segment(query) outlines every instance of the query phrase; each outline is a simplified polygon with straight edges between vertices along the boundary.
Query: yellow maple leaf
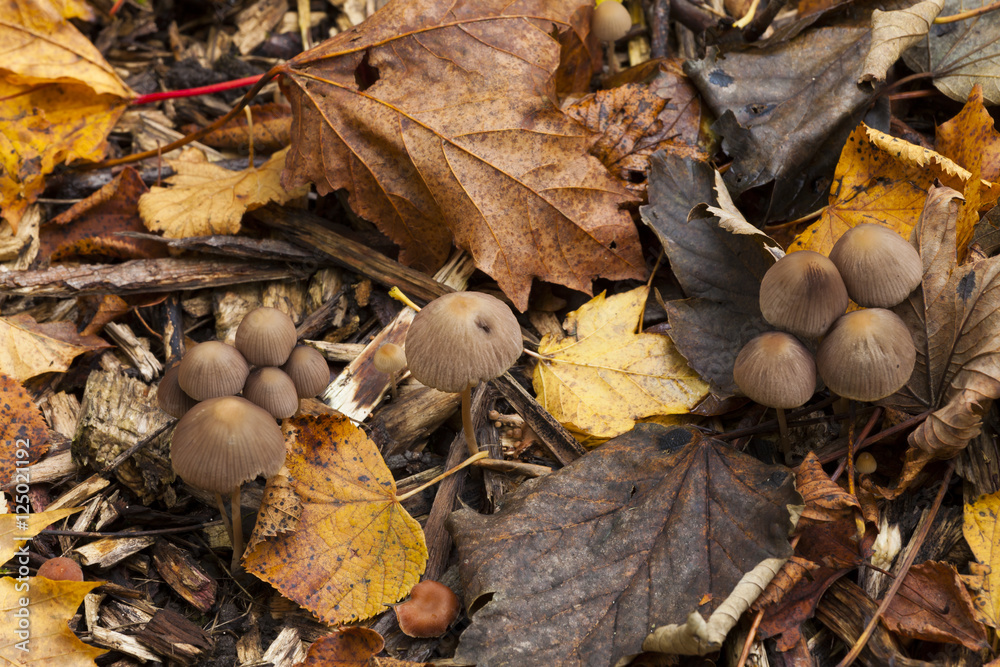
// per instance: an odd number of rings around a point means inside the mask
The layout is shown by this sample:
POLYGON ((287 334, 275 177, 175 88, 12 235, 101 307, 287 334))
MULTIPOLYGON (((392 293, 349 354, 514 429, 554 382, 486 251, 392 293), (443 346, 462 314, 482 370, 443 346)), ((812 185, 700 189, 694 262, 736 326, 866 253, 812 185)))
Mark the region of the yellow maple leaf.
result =
POLYGON ((75 326, 67 322, 38 323, 25 313, 8 317, 0 317, 0 371, 22 382, 43 373, 67 371, 74 358, 81 354, 108 346, 106 342, 96 336, 82 336, 77 333, 75 326))
POLYGON ((283 203, 306 193, 309 186, 302 186, 290 192, 281 187, 280 178, 288 148, 276 153, 259 168, 251 167, 238 173, 207 162, 173 161, 169 164, 178 172, 167 180, 171 188, 153 187, 139 199, 139 211, 147 227, 153 231, 163 231, 165 237, 175 238, 219 234, 234 234, 239 231, 243 214, 272 202, 283 203))
POLYGON ((4 217, 15 231, 25 210, 44 189, 44 177, 59 164, 76 159, 95 160, 103 157, 108 134, 133 95, 96 48, 47 0, 0 0, 0 40, 4 45, 3 73, 0 77, 0 203, 4 217))
MULTIPOLYGON (((789 251, 812 250, 826 255, 845 232, 860 223, 873 223, 889 227, 907 239, 922 212, 928 190, 936 178, 962 192, 973 179, 972 172, 943 155, 869 128, 861 123, 847 140, 836 169, 828 206, 823 211, 818 221, 799 234, 789 247, 789 251)), ((1000 185, 979 179, 980 204, 984 206, 996 201, 1000 185)), ((963 250, 972 236, 973 225, 967 222, 958 229, 958 247, 963 250)))
MULTIPOLYGON (((27 513, 27 519, 18 519, 19 510, 16 503, 12 502, 9 507, 10 514, 0 514, 0 563, 5 563, 13 558, 23 541, 35 536, 42 530, 53 523, 84 509, 82 507, 68 508, 45 512, 35 513, 27 513), (23 522, 19 526, 18 521, 23 522)), ((15 562, 11 564, 16 566, 20 564, 15 562)), ((18 572, 15 566, 14 571, 18 572)))
POLYGON ((69 628, 68 623, 87 594, 103 582, 52 581, 42 577, 33 577, 22 580, 5 577, 0 580, 0 633, 5 639, 0 645, 0 662, 6 665, 29 665, 69 667, 93 667, 95 658, 104 654, 103 650, 88 645, 79 640, 69 628))
POLYGON ((974 592, 973 601, 977 609, 992 627, 1000 627, 1000 526, 997 521, 1000 516, 1000 491, 980 498, 974 503, 965 505, 964 513, 963 534, 978 562, 989 567, 990 571, 983 576, 980 589, 974 592))
POLYGON ((648 287, 641 287, 606 298, 602 293, 568 316, 565 327, 572 335, 558 339, 546 335, 539 346, 540 360, 534 371, 534 387, 540 403, 574 434, 610 438, 630 430, 637 420, 655 415, 686 414, 709 393, 709 389, 665 335, 635 332, 645 305, 648 287))
POLYGON ((342 623, 371 617, 407 595, 426 567, 427 552, 422 529, 397 500, 395 481, 373 442, 347 418, 333 415, 294 417, 283 422, 289 452, 286 462, 294 492, 301 499, 302 509, 295 532, 279 534, 256 545, 243 559, 246 569, 328 623, 342 623))

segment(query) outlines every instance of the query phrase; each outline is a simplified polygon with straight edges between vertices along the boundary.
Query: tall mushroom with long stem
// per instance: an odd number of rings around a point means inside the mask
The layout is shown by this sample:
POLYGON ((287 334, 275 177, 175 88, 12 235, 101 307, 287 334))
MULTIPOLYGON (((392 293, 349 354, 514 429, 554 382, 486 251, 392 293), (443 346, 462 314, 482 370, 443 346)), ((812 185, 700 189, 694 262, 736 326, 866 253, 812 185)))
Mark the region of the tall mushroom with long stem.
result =
POLYGON ((406 356, 411 375, 424 385, 446 392, 461 393, 464 434, 470 454, 475 455, 478 451, 471 413, 471 392, 476 384, 501 376, 519 357, 523 349, 519 324, 510 308, 497 298, 479 292, 457 292, 442 296, 429 303, 415 315, 406 335, 406 356))
POLYGON ((264 410, 241 397, 227 396, 203 401, 190 410, 177 422, 171 441, 171 459, 174 471, 192 486, 214 493, 224 521, 227 520, 222 494, 231 494, 232 519, 230 533, 233 545, 232 570, 238 569, 243 547, 242 524, 240 505, 240 488, 243 483, 261 475, 269 477, 277 473, 284 463, 286 450, 282 433, 274 418, 264 410))

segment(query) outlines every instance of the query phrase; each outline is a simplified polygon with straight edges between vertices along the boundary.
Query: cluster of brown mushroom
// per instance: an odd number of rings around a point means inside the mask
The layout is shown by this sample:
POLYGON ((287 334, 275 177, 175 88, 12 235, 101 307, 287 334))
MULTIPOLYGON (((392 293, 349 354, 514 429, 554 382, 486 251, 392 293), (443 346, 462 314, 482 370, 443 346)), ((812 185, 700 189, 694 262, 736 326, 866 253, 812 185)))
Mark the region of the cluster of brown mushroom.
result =
POLYGON ((226 515, 221 494, 231 494, 233 518, 230 534, 234 548, 233 566, 237 567, 242 550, 242 526, 239 507, 240 485, 260 475, 270 477, 278 472, 285 460, 284 440, 276 419, 291 417, 298 409, 299 399, 314 396, 329 384, 329 367, 320 352, 306 346, 296 346, 297 338, 294 324, 286 313, 267 307, 249 312, 238 326, 234 347, 218 341, 203 342, 190 349, 177 364, 165 372, 158 389, 159 408, 179 419, 174 429, 171 445, 171 458, 174 471, 191 485, 214 493, 225 521, 226 515))
POLYGON ((914 367, 916 351, 906 324, 889 308, 902 302, 921 282, 923 267, 917 251, 893 230, 874 224, 860 224, 845 233, 831 250, 829 258, 812 251, 799 251, 785 256, 768 270, 760 285, 760 308, 766 322, 783 331, 767 332, 745 344, 734 364, 734 380, 746 396, 757 402, 777 409, 783 445, 787 434, 783 410, 802 406, 815 392, 817 372, 830 390, 843 398, 861 401, 874 401, 889 396, 906 384, 914 367), (815 358, 797 337, 820 340, 815 358), (844 314, 851 298, 865 309, 844 314))

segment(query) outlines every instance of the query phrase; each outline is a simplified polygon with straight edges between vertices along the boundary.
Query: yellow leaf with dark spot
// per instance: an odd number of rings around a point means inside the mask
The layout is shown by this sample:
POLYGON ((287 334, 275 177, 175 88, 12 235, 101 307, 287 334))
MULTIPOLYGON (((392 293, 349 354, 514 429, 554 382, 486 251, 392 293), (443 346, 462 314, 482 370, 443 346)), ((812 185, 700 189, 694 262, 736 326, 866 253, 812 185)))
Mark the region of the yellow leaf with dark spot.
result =
POLYGON ((990 571, 983 577, 981 589, 974 592, 973 601, 977 609, 992 627, 1000 627, 1000 526, 997 521, 1000 514, 1000 491, 980 498, 973 504, 965 504, 963 534, 978 562, 989 567, 990 571))
POLYGON ((103 650, 87 645, 75 636, 68 625, 86 595, 103 582, 52 581, 44 578, 33 577, 21 582, 5 576, 0 582, 0 633, 4 638, 0 651, 0 663, 14 665, 57 665, 61 667, 94 667, 94 659, 104 654, 103 650), (30 636, 24 645, 28 650, 23 652, 17 643, 24 640, 16 632, 23 629, 20 622, 26 618, 30 636), (17 616, 23 608, 27 616, 17 616))
POLYGON ((648 288, 640 287, 608 298, 602 293, 568 316, 565 327, 571 334, 561 340, 545 335, 539 347, 540 360, 534 372, 534 387, 540 401, 552 415, 574 433, 601 438, 611 438, 630 430, 637 420, 656 415, 686 414, 709 393, 708 387, 690 367, 667 335, 635 332, 645 305, 648 288))
POLYGON ((289 452, 286 462, 293 489, 303 505, 295 533, 284 533, 260 543, 245 556, 245 568, 329 624, 340 623, 369 618, 406 596, 426 567, 427 553, 422 529, 396 499, 396 483, 373 442, 347 418, 331 415, 294 417, 283 422, 289 452))
MULTIPOLYGON (((0 563, 6 563, 14 556, 19 546, 20 537, 27 539, 33 537, 53 523, 82 510, 82 507, 61 509, 37 513, 27 513, 26 524, 18 525, 18 514, 20 513, 16 504, 12 502, 8 504, 9 514, 0 514, 0 563)), ((16 561, 13 565, 17 565, 16 561)))

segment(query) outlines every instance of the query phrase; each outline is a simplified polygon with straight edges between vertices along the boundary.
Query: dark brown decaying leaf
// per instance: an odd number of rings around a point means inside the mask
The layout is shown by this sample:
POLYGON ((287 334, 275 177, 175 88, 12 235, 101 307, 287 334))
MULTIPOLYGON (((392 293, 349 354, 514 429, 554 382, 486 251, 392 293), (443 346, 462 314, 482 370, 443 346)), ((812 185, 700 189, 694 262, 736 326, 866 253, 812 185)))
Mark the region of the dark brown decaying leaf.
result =
POLYGON ((682 71, 680 59, 648 62, 622 73, 617 79, 634 71, 632 81, 588 95, 565 109, 565 113, 599 135, 590 151, 637 196, 645 199, 650 157, 657 149, 707 162, 707 155, 698 147, 701 113, 697 92, 682 71))
MULTIPOLYGON (((291 122, 291 108, 285 104, 270 103, 259 105, 251 105, 254 151, 258 154, 270 154, 287 146, 290 142, 291 122)), ((201 138, 200 142, 212 147, 238 150, 245 154, 249 148, 248 122, 245 114, 241 114, 230 122, 201 138)), ((188 133, 201 129, 196 124, 183 127, 184 132, 188 133)))
POLYGON ((718 209, 711 211, 727 218, 709 217, 707 210, 689 213, 695 204, 717 201, 712 191, 714 171, 707 163, 670 154, 656 153, 651 160, 649 205, 641 208, 642 218, 660 237, 674 274, 689 299, 668 302, 667 311, 672 327, 669 334, 679 350, 701 377, 709 382, 717 396, 724 397, 739 393, 732 376, 733 363, 741 348, 753 337, 772 328, 764 320, 759 309, 759 283, 781 249, 773 240, 745 223, 725 193, 718 209))
POLYGON ((29 482, 31 476, 26 474, 25 467, 39 459, 48 449, 48 432, 45 422, 39 409, 21 383, 9 376, 0 373, 0 488, 6 488, 16 483, 29 482))
POLYGON ((960 644, 974 651, 982 650, 988 646, 986 629, 976 618, 971 597, 963 584, 955 567, 948 563, 928 561, 912 567, 908 572, 897 594, 890 603, 883 618, 890 630, 907 638, 939 642, 960 644))
POLYGON ((801 464, 796 467, 796 487, 804 499, 806 506, 802 513, 798 529, 803 529, 807 524, 802 522, 816 522, 835 521, 854 516, 854 509, 860 509, 860 504, 856 498, 832 481, 823 469, 817 456, 810 451, 801 464))
POLYGON ((587 14, 576 12, 584 0, 462 1, 450 4, 425 1, 389 4, 364 23, 289 61, 282 82, 294 113, 292 142, 283 182, 288 189, 311 180, 322 194, 346 187, 353 211, 374 223, 401 247, 401 260, 426 271, 441 267, 454 243, 470 252, 479 268, 491 275, 519 309, 526 309, 531 282, 536 277, 589 293, 593 278, 640 278, 646 274, 635 227, 622 205, 634 201, 627 189, 587 152, 589 133, 558 110, 552 101, 560 48, 551 31, 570 29, 587 14))
POLYGON ((684 624, 693 610, 706 618, 724 601, 744 574, 766 559, 789 557, 788 532, 793 525, 788 506, 801 502, 788 469, 764 464, 689 429, 640 424, 633 431, 614 439, 560 471, 522 485, 496 514, 487 516, 463 509, 449 520, 459 551, 460 572, 468 606, 487 592, 493 594, 491 601, 474 614, 472 624, 464 633, 455 659, 488 667, 496 665, 614 664, 623 656, 638 653, 649 628, 675 623, 684 624))
POLYGON ((959 213, 961 195, 950 188, 938 187, 930 191, 914 239, 924 265, 923 285, 894 310, 908 326, 917 349, 916 365, 908 383, 896 394, 886 399, 886 403, 918 411, 937 409, 909 437, 909 442, 934 458, 952 458, 980 431, 982 414, 990 400, 1000 397, 1000 258, 988 258, 956 266, 956 240, 955 221, 959 213))
POLYGON ((560 47, 560 63, 555 75, 556 94, 561 98, 574 94, 588 93, 594 72, 599 71, 603 62, 603 57, 598 40, 590 33, 591 19, 594 7, 592 3, 586 3, 577 9, 578 16, 570 20, 572 28, 559 33, 558 40, 560 47))
POLYGON ((724 53, 724 59, 712 48, 704 60, 688 62, 685 69, 718 119, 712 128, 723 137, 723 149, 735 159, 725 176, 727 186, 735 196, 751 188, 775 182, 768 209, 768 219, 792 219, 811 211, 825 198, 840 148, 867 108, 874 91, 856 84, 868 46, 870 31, 866 28, 830 27, 807 31, 786 42, 724 53))

